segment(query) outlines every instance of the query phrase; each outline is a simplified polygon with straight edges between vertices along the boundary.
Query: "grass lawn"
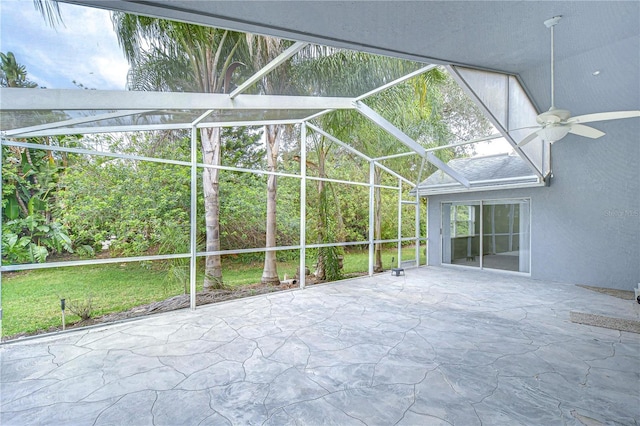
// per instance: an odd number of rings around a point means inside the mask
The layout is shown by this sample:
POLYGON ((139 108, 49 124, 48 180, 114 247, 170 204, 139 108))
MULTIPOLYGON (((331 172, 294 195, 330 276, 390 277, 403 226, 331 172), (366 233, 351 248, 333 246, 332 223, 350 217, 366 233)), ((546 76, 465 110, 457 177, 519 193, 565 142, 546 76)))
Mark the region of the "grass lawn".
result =
MULTIPOLYGON (((73 324, 81 318, 71 313, 69 305, 86 303, 91 298, 93 316, 122 311, 184 293, 184 285, 167 279, 167 273, 149 262, 125 263, 35 270, 16 273, 5 273, 2 277, 2 337, 24 332, 30 333, 61 325, 60 299, 65 298, 67 303, 66 324, 73 324)), ((235 260, 224 260, 223 265, 223 278, 229 286, 239 286, 259 283, 262 274, 263 261, 245 263, 235 260)), ((368 251, 350 251, 345 254, 343 271, 346 276, 368 272, 368 251)), ((298 260, 277 262, 280 278, 292 278, 298 266, 298 260)), ((390 248, 383 251, 383 266, 390 269, 392 257, 397 257, 397 249, 390 248)), ((413 247, 403 248, 403 259, 414 259, 413 247)), ((201 285, 203 273, 199 270, 198 285, 201 285)), ((312 269, 314 260, 308 259, 307 266, 312 269)), ((424 265, 424 254, 420 262, 424 265)))
POLYGON ((33 332, 61 324, 60 298, 65 298, 67 303, 66 318, 67 325, 81 320, 70 312, 69 304, 86 302, 89 296, 92 300, 94 316, 128 309, 135 306, 163 299, 183 292, 182 286, 174 285, 173 289, 164 279, 163 271, 153 270, 135 261, 135 263, 96 265, 68 268, 60 268, 36 270, 11 274, 3 274, 2 283, 2 306, 3 310, 2 329, 2 337, 22 332, 33 332))

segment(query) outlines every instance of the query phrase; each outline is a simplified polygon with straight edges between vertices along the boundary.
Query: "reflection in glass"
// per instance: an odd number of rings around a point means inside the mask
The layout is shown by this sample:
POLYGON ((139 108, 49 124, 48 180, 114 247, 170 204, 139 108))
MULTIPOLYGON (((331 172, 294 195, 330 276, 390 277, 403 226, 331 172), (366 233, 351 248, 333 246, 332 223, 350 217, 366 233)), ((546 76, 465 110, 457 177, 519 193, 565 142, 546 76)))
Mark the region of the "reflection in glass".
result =
POLYGON ((442 208, 443 218, 443 263, 454 264, 459 264, 467 266, 480 266, 480 220, 480 204, 453 204, 444 204, 442 208))
POLYGON ((496 204, 483 205, 483 267, 487 268, 513 271, 528 272, 528 202, 520 203, 496 204))

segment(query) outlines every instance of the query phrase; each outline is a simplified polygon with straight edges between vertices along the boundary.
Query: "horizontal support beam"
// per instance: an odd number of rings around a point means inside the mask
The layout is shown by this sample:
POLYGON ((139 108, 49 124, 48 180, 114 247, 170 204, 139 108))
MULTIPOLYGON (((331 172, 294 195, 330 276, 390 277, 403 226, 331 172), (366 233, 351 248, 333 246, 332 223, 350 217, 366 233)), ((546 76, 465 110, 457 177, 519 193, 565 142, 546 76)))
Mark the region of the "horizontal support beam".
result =
MULTIPOLYGON (((144 114, 142 113, 153 112, 150 110, 121 110, 116 112, 100 114, 86 117, 82 117, 51 123, 33 126, 5 132, 5 136, 12 136, 15 134, 22 134, 55 128, 67 128, 70 126, 75 126, 86 123, 123 117, 131 115, 144 114)), ((68 130, 67 132, 63 134, 69 134, 68 130)))
POLYGON ((50 89, 0 88, 0 111, 15 110, 33 111, 38 110, 84 110, 88 111, 103 110, 111 111, 120 110, 228 110, 236 109, 247 110, 315 110, 338 109, 354 109, 352 98, 336 97, 267 95, 239 95, 232 100, 227 94, 202 93, 164 92, 50 89))
POLYGON ((143 161, 184 166, 191 166, 191 162, 167 159, 118 153, 80 148, 68 147, 53 145, 48 145, 14 141, 2 139, 1 142, 1 146, 11 146, 32 149, 59 152, 65 152, 83 155, 106 157, 123 159, 135 161, 143 161))
POLYGON ((133 262, 165 260, 191 257, 189 253, 184 254, 153 255, 147 256, 123 257, 114 258, 92 259, 85 260, 67 261, 40 263, 22 264, 4 265, 0 267, 1 272, 11 272, 29 270, 68 267, 77 266, 96 265, 107 264, 133 262))
POLYGON ((166 130, 185 130, 195 126, 197 129, 206 128, 242 127, 251 126, 278 125, 288 125, 301 123, 300 119, 293 119, 289 120, 269 120, 222 122, 208 123, 202 123, 195 125, 191 123, 156 124, 138 125, 123 125, 119 126, 115 125, 105 126, 81 127, 66 128, 66 127, 47 129, 36 131, 25 131, 25 129, 15 129, 6 133, 6 137, 20 138, 79 134, 83 135, 90 134, 129 132, 159 131, 166 130))
POLYGON ((198 257, 210 256, 227 255, 244 254, 251 253, 270 252, 274 252, 286 250, 298 250, 302 247, 299 245, 295 245, 293 246, 285 246, 257 248, 235 249, 226 250, 212 251, 197 252, 196 255, 198 257))
POLYGON ((308 180, 326 182, 341 184, 351 185, 358 186, 368 187, 371 185, 368 183, 342 180, 329 178, 323 178, 312 176, 307 175, 306 178, 308 180))
POLYGON ((187 129, 190 127, 189 123, 177 123, 175 124, 149 125, 127 125, 117 126, 113 125, 107 126, 77 127, 70 128, 68 127, 54 127, 50 129, 46 129, 35 131, 23 131, 27 129, 15 129, 6 133, 6 137, 17 138, 45 137, 50 136, 81 135, 109 133, 128 132, 161 131, 166 130, 178 130, 187 129))
POLYGON ((402 238, 394 239, 378 240, 374 240, 375 244, 392 243, 406 242, 410 241, 414 241, 419 240, 415 237, 404 237, 402 238))

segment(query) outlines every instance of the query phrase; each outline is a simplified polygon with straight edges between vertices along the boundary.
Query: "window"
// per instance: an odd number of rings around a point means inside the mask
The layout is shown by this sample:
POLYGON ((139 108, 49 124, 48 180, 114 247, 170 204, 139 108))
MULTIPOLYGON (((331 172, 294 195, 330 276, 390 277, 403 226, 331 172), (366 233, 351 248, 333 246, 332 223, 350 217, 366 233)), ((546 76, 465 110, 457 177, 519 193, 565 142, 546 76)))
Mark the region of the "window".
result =
POLYGON ((475 216, 476 218, 475 209, 471 206, 460 206, 454 205, 451 209, 451 232, 453 237, 470 236, 475 228, 475 216))

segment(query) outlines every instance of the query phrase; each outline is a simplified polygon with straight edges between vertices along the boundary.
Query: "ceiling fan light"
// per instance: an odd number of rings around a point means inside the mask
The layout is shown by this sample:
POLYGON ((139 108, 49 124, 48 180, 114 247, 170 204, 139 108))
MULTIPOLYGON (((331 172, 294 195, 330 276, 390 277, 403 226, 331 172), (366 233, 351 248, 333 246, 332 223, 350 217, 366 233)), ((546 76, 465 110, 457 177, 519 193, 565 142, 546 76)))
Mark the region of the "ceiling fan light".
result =
POLYGON ((538 134, 543 140, 552 143, 559 140, 563 138, 568 134, 570 130, 570 126, 560 125, 549 125, 539 131, 538 134))

